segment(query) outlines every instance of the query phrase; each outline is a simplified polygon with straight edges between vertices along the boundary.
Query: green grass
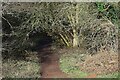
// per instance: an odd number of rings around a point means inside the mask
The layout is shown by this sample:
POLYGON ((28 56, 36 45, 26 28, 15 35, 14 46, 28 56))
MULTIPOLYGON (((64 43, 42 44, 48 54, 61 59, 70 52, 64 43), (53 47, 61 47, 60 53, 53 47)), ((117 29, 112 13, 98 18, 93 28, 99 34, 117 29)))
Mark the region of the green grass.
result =
POLYGON ((116 73, 113 73, 105 75, 99 75, 98 78, 120 78, 120 71, 118 74, 118 72, 114 72, 116 73))
POLYGON ((6 59, 8 60, 4 60, 2 65, 3 69, 2 68, 3 72, 2 70, 3 77, 10 78, 33 78, 40 77, 40 65, 38 61, 37 62, 37 58, 36 61, 34 58, 32 62, 32 60, 25 61, 27 60, 14 60, 6 59))
MULTIPOLYGON (((66 54, 68 55, 64 54, 65 55, 61 56, 60 63, 60 67, 62 71, 70 75, 71 78, 84 78, 89 75, 91 74, 89 73, 83 72, 80 70, 80 66, 74 66, 78 63, 76 62, 81 62, 80 57, 81 59, 81 54, 77 55, 73 54, 66 54)), ((118 77, 118 72, 115 72, 115 73, 104 75, 106 74, 100 75, 98 75, 97 78, 118 78, 119 77, 120 79, 120 72, 118 77)))
POLYGON ((80 59, 81 55, 77 56, 73 54, 69 55, 71 56, 67 55, 66 57, 66 55, 61 57, 60 62, 60 67, 62 71, 70 75, 71 78, 82 78, 88 75, 87 73, 80 71, 80 67, 79 66, 75 66, 77 63, 78 62, 82 61, 80 59))
MULTIPOLYGON (((5 77, 6 79, 3 80, 13 80, 13 79, 10 79, 10 78, 21 78, 21 79, 19 79, 19 80, 23 80, 22 78, 32 78, 32 79, 27 79, 27 80, 37 80, 37 78, 40 78, 40 65, 37 58, 36 55, 31 55, 31 57, 28 57, 29 59, 28 61, 25 61, 25 60, 20 60, 18 61, 18 60, 4 60, 3 64, 2 63, 3 71, 2 72, 3 72, 3 77, 5 77), (33 78, 36 78, 36 79, 33 79, 33 78), (8 78, 8 79, 7 78, 8 78)), ((65 55, 61 56, 61 58, 60 58, 60 67, 62 71, 70 75, 70 78, 84 78, 89 75, 89 73, 83 72, 80 70, 80 66, 76 66, 77 63, 81 63, 83 59, 84 60, 84 57, 85 55, 82 54, 79 54, 79 53, 78 54, 65 54, 65 55)), ((98 75, 97 78, 118 78, 119 77, 120 78, 120 72, 118 77, 118 73, 116 72, 117 73, 107 74, 107 75, 98 75)), ((18 79, 14 79, 14 80, 18 80, 18 79)), ((23 79, 26 80, 26 79, 23 79)), ((58 79, 57 80, 58 80, 58 79)))
POLYGON ((41 80, 38 78, 4 78, 1 80, 41 80))

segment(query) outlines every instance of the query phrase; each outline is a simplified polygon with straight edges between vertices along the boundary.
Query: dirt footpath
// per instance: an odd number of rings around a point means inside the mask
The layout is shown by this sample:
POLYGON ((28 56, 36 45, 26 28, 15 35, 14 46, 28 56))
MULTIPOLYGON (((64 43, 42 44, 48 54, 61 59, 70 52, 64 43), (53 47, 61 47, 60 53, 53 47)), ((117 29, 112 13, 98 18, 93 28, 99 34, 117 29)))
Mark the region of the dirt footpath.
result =
POLYGON ((40 59, 41 68, 40 72, 41 76, 41 78, 67 78, 68 76, 68 75, 61 71, 59 65, 59 55, 55 53, 54 52, 51 48, 51 46, 50 45, 46 45, 42 47, 41 48, 39 51, 39 55, 38 55, 40 59))

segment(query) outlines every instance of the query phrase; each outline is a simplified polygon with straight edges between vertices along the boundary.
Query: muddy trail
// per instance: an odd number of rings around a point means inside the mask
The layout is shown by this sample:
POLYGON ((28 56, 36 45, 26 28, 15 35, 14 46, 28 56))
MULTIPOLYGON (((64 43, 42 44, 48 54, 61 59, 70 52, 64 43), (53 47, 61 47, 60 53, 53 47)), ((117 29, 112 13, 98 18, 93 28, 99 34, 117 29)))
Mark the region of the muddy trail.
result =
POLYGON ((59 58, 60 58, 58 54, 56 54, 56 52, 51 49, 51 44, 45 44, 47 45, 42 45, 44 46, 40 47, 38 54, 38 56, 40 60, 39 59, 40 63, 40 67, 41 65, 40 72, 41 78, 68 78, 68 75, 61 71, 59 65, 59 58))
MULTIPOLYGON (((40 74, 41 78, 70 78, 71 76, 63 72, 62 71, 60 68, 60 62, 59 64, 60 54, 58 54, 58 52, 52 49, 52 45, 50 44, 52 44, 52 40, 49 38, 45 38, 38 44, 37 48, 38 56, 40 64, 40 74)), ((91 78, 95 78, 97 76, 91 75, 86 77, 87 79, 87 77, 91 78)))
MULTIPOLYGON (((39 60, 41 68, 40 69, 40 74, 42 79, 43 77, 43 80, 45 80, 45 78, 70 78, 70 75, 66 74, 67 73, 62 72, 62 69, 61 71, 59 65, 61 64, 59 63, 60 55, 57 54, 57 52, 51 49, 51 44, 47 44, 41 47, 40 48, 39 53, 38 51, 38 56, 40 60, 39 60)), ((85 77, 86 78, 96 78, 97 75, 96 74, 92 74, 85 77)))

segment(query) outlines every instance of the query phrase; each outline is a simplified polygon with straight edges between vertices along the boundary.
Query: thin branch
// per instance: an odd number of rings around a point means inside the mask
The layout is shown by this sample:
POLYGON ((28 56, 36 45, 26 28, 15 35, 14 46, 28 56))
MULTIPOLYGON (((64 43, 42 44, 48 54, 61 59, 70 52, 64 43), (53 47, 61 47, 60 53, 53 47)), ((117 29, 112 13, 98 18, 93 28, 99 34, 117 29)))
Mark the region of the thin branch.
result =
POLYGON ((7 20, 7 22, 12 29, 13 27, 11 24, 5 17, 1 16, 6 22, 7 20))

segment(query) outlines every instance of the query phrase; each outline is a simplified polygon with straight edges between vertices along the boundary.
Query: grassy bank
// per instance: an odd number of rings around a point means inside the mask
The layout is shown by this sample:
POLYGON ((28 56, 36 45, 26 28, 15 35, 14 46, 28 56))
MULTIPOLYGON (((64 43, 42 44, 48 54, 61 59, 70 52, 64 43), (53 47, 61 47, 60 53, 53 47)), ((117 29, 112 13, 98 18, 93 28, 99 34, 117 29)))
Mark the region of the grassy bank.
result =
POLYGON ((12 78, 37 78, 35 77, 39 78, 40 76, 40 65, 38 61, 37 54, 33 53, 35 54, 30 53, 28 57, 27 56, 26 60, 17 60, 5 59, 3 62, 2 67, 2 71, 3 77, 12 78))
MULTIPOLYGON (((103 56, 105 58, 104 61, 107 61, 109 56, 107 57, 108 56, 104 53, 96 54, 95 56, 91 57, 90 58, 88 54, 82 54, 85 52, 80 52, 80 51, 75 49, 73 50, 65 50, 67 51, 61 50, 64 51, 65 54, 62 55, 60 59, 60 67, 62 71, 70 75, 71 75, 72 78, 86 78, 84 77, 88 76, 92 74, 95 74, 97 75, 96 78, 118 78, 118 74, 119 74, 120 77, 120 73, 118 73, 119 72, 112 70, 110 67, 110 71, 114 71, 113 72, 109 72, 109 70, 105 70, 105 69, 106 69, 108 69, 101 66, 100 64, 101 67, 98 66, 100 69, 100 70, 98 68, 96 71, 95 71, 90 70, 95 67, 98 67, 95 65, 96 63, 95 61, 97 61, 99 65, 99 62, 103 62, 103 58, 102 60, 103 56), (96 74, 98 73, 97 70, 98 71, 103 70, 105 71, 101 71, 102 73, 100 74, 96 74), (94 61, 94 63, 93 62, 87 63, 89 61, 94 61), (85 67, 85 68, 83 67, 83 65, 86 66, 86 65, 89 67, 85 67), (84 68, 84 70, 82 72, 81 68, 82 68, 84 68), (96 73, 92 73, 92 72, 96 72, 96 73), (101 58, 101 59, 98 58, 102 57, 101 58), (83 64, 84 62, 86 64, 83 64), (104 69, 103 69, 101 68, 105 68, 104 69), (90 71, 87 71, 88 70, 90 71)), ((115 69, 116 68, 118 68, 118 64, 117 59, 119 57, 113 54, 110 55, 110 56, 112 60, 112 61, 116 61, 116 63, 112 65, 116 65, 115 69)), ((111 65, 107 65, 112 67, 114 66, 111 65)))

